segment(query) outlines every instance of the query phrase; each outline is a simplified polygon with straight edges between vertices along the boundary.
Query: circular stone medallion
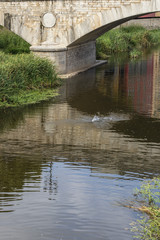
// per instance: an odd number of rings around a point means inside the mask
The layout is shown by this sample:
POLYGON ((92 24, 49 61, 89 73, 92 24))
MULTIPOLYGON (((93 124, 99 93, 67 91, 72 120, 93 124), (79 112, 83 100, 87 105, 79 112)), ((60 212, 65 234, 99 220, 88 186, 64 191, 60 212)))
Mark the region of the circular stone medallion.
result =
POLYGON ((42 22, 43 26, 49 28, 53 27, 55 25, 56 21, 56 20, 55 16, 51 13, 46 13, 43 15, 42 22))

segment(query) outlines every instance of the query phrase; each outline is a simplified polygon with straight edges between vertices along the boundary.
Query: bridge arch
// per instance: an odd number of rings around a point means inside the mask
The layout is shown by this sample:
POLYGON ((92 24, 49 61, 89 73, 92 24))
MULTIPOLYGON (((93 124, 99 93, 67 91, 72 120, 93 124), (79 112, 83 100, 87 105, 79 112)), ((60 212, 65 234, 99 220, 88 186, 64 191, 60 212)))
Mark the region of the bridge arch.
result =
MULTIPOLYGON (((105 0, 100 0, 98 1, 93 1, 94 5, 91 4, 89 8, 93 9, 93 6, 96 6, 94 2, 98 2, 97 4, 98 8, 93 10, 88 12, 87 16, 83 19, 83 21, 75 25, 73 23, 74 40, 70 41, 68 45, 69 47, 84 43, 90 41, 94 41, 100 36, 106 32, 119 25, 128 21, 136 18, 150 13, 154 13, 160 11, 160 1, 158 0, 135 0, 111 1, 107 1, 107 5, 105 0)), ((90 0, 86 1, 90 4, 90 0)))
MULTIPOLYGON (((118 26, 131 20, 135 19, 139 17, 144 16, 144 14, 137 14, 139 15, 130 16, 126 18, 120 19, 117 20, 106 24, 107 25, 100 26, 99 28, 95 28, 97 29, 91 31, 77 39, 68 45, 68 47, 70 47, 78 45, 83 44, 90 41, 94 41, 99 37, 110 30, 118 26)), ((147 12, 146 15, 152 13, 156 13, 154 12, 147 12)))

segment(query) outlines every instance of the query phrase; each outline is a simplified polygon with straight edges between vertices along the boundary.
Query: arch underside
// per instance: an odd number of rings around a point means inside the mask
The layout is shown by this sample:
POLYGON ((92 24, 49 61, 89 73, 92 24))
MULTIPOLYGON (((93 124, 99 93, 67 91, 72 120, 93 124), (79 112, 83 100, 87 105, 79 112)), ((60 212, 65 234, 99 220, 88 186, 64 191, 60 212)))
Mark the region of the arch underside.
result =
POLYGON ((92 41, 94 41, 99 37, 108 31, 124 23, 137 18, 138 17, 148 14, 153 13, 158 11, 153 11, 155 12, 147 12, 142 14, 138 14, 133 16, 130 16, 126 18, 120 19, 117 20, 102 26, 88 33, 76 40, 67 46, 70 47, 71 47, 79 45, 92 41))

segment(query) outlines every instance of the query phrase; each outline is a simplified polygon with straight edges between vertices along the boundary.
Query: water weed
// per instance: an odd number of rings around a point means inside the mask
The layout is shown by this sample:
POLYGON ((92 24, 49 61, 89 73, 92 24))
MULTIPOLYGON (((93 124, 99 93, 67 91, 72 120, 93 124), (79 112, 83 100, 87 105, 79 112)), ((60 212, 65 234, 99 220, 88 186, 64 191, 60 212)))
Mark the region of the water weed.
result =
POLYGON ((23 90, 18 91, 18 95, 17 93, 9 96, 10 97, 3 101, 0 101, 0 108, 23 106, 25 105, 38 103, 42 101, 45 101, 49 99, 57 96, 58 94, 57 90, 55 89, 42 89, 44 90, 37 89, 39 90, 21 91, 23 90))
POLYGON ((136 196, 144 203, 143 206, 142 206, 137 209, 144 213, 140 220, 133 224, 132 229, 136 234, 135 239, 150 240, 160 240, 160 178, 154 178, 154 179, 146 181, 144 181, 140 188, 141 189, 136 189, 136 196))

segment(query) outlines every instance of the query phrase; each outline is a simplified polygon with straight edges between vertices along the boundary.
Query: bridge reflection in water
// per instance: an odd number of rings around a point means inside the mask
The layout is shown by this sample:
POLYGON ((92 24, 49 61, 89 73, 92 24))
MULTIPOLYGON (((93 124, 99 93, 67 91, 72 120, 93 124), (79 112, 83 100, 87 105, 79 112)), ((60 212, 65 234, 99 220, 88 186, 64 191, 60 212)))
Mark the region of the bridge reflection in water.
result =
MULTIPOLYGON (((97 71, 94 69, 69 80, 65 83, 60 92, 61 96, 59 102, 55 104, 50 103, 38 106, 36 110, 28 110, 24 109, 24 113, 22 118, 24 121, 20 121, 11 131, 2 133, 0 139, 21 139, 33 141, 40 141, 44 143, 59 144, 63 144, 88 147, 88 148, 109 149, 115 147, 117 149, 127 148, 134 151, 137 146, 124 138, 114 131, 104 131, 112 128, 118 121, 129 121, 135 116, 159 118, 160 114, 159 106, 160 102, 160 87, 159 52, 156 52, 153 56, 138 62, 129 63, 112 67, 107 65, 99 68, 97 71), (93 123, 92 119, 99 111, 100 121, 93 123), (130 148, 128 144, 134 146, 130 148), (114 138, 114 146, 113 145, 114 138)), ((7 118, 4 124, 8 124, 7 118)), ((16 111, 12 113, 16 115, 16 111)))
MULTIPOLYGON (((102 66, 96 70, 94 69, 69 80, 65 84, 61 89, 60 94, 60 98, 57 103, 53 102, 38 105, 37 108, 25 109, 20 113, 21 116, 19 121, 11 130, 2 132, 0 136, 1 142, 1 150, 8 147, 9 141, 26 141, 23 147, 28 143, 32 142, 33 146, 36 144, 59 145, 78 146, 91 149, 116 150, 133 154, 145 150, 150 155, 150 149, 144 143, 141 143, 133 138, 145 141, 151 141, 160 143, 160 137, 155 133, 155 129, 159 128, 159 123, 153 119, 159 117, 160 80, 159 63, 159 52, 156 52, 148 58, 141 61, 113 66, 108 65, 102 66), (93 117, 98 111, 100 121, 92 122, 93 117), (153 131, 146 131, 152 122, 153 131), (133 124, 134 120, 137 124, 133 124)), ((13 119, 8 120, 3 118, 3 125, 13 121, 15 125, 16 111, 13 111, 11 115, 14 115, 13 119)), ((20 146, 11 145, 10 148, 20 148, 20 146)), ((153 154, 158 150, 152 149, 153 154)))
POLYGON ((137 216, 133 210, 124 208, 117 203, 131 198, 134 187, 138 186, 143 178, 150 178, 159 173, 160 165, 159 159, 160 151, 159 93, 160 87, 159 52, 156 52, 142 61, 120 64, 109 64, 89 71, 67 81, 61 89, 59 98, 32 106, 10 110, 0 111, 0 196, 0 231, 2 240, 15 239, 53 240, 62 239, 67 240, 76 239, 95 240, 100 239, 104 240, 109 239, 127 240, 132 239, 132 233, 123 229, 129 228, 129 223, 135 220, 137 216), (94 115, 98 115, 99 121, 92 122, 94 115))

